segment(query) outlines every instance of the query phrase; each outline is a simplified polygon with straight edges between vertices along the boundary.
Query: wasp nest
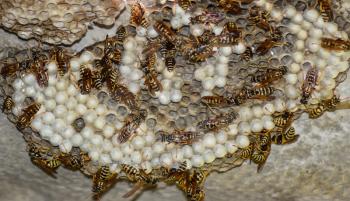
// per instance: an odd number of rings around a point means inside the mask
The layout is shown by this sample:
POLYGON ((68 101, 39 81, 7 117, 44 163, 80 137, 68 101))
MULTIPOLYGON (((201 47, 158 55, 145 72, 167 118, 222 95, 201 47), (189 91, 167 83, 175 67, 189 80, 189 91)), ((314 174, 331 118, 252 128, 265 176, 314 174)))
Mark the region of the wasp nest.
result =
POLYGON ((153 12, 148 12, 139 1, 129 6, 131 14, 127 24, 118 27, 116 35, 72 55, 58 46, 47 50, 33 49, 26 53, 21 52, 3 62, 1 70, 2 78, 3 110, 24 134, 28 144, 31 159, 51 174, 62 164, 66 167, 80 170, 89 175, 93 175, 93 191, 97 197, 123 175, 138 185, 147 185, 162 181, 176 184, 192 200, 204 200, 203 184, 206 176, 212 171, 224 171, 237 166, 248 159, 259 166, 257 171, 261 171, 270 153, 272 144, 285 145, 297 141, 299 137, 291 123, 303 113, 307 113, 310 118, 317 118, 325 112, 337 109, 340 100, 335 91, 337 85, 345 79, 349 64, 350 43, 343 25, 330 6, 326 11, 320 5, 309 9, 307 3, 300 1, 292 5, 280 0, 276 3, 248 0, 240 4, 235 1, 201 2, 180 1, 153 12), (41 144, 41 140, 51 144, 41 144), (315 9, 320 7, 322 13, 315 9), (337 24, 331 21, 337 19, 337 24))
POLYGON ((105 26, 110 26, 114 24, 116 18, 124 8, 124 1, 112 0, 104 1, 94 0, 82 1, 78 0, 74 1, 36 1, 32 0, 18 1, 3 0, 0 6, 0 26, 9 31, 17 34, 20 38, 27 39, 33 38, 51 44, 59 44, 70 45, 81 38, 86 33, 88 26, 94 23, 105 26))

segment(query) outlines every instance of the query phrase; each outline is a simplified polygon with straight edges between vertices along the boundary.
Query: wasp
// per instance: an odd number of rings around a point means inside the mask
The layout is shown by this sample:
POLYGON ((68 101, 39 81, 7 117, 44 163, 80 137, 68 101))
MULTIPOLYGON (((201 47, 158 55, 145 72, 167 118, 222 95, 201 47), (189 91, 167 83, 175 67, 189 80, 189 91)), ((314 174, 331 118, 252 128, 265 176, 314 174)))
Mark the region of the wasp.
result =
POLYGON ((335 110, 336 107, 340 101, 339 96, 338 98, 335 94, 331 99, 323 100, 318 104, 317 105, 315 108, 311 108, 306 110, 309 116, 309 118, 315 119, 319 117, 327 111, 331 111, 335 110))
POLYGON ((334 15, 331 6, 332 8, 331 2, 333 1, 329 0, 316 0, 315 8, 316 7, 318 3, 319 7, 319 10, 324 21, 324 22, 328 22, 333 20, 334 19, 334 15))
POLYGON ((275 117, 274 117, 273 121, 275 125, 278 129, 277 132, 283 133, 284 132, 289 128, 292 123, 294 119, 294 113, 287 111, 285 111, 285 112, 275 117))
POLYGON ((271 150, 271 141, 268 142, 268 143, 264 145, 260 145, 256 147, 255 152, 251 155, 250 160, 254 162, 254 163, 258 165, 257 170, 257 172, 261 172, 267 160, 271 150))
POLYGON ((271 96, 276 90, 275 88, 268 86, 265 86, 261 87, 256 87, 249 90, 247 94, 247 98, 250 99, 258 99, 263 100, 267 99, 270 100, 274 98, 275 97, 271 96))
POLYGON ((194 37, 195 40, 197 40, 197 44, 208 44, 212 42, 217 42, 216 37, 215 39, 215 35, 212 31, 206 30, 205 30, 201 36, 194 37))
POLYGON ((1 72, 0 72, 3 78, 10 77, 14 76, 19 69, 19 63, 14 63, 12 64, 8 64, 4 65, 1 69, 1 72))
POLYGON ((29 126, 34 117, 34 116, 39 110, 41 106, 41 104, 37 103, 33 103, 26 108, 21 111, 23 112, 18 118, 18 120, 16 124, 16 127, 21 130, 29 126))
POLYGON ((322 47, 328 50, 333 51, 346 51, 350 50, 350 41, 346 41, 339 38, 334 39, 330 38, 323 37, 322 39, 321 37, 321 47, 322 47))
POLYGON ((49 159, 35 158, 31 158, 31 161, 46 173, 50 175, 51 176, 55 177, 54 174, 57 173, 56 170, 61 164, 61 161, 57 158, 49 159))
POLYGON ((31 137, 28 139, 30 140, 26 139, 27 143, 27 150, 31 160, 33 164, 34 164, 44 171, 46 173, 55 178, 54 174, 56 173, 56 169, 61 165, 61 162, 58 157, 57 154, 51 152, 51 149, 47 146, 45 146, 37 142, 31 137))
POLYGON ((258 144, 259 146, 263 146, 268 144, 271 143, 271 134, 272 130, 265 130, 265 128, 262 132, 258 133, 253 133, 256 135, 258 144))
POLYGON ((124 42, 128 34, 127 28, 124 26, 119 26, 116 32, 116 40, 117 44, 122 45, 124 42))
POLYGON ((166 142, 170 144, 171 143, 185 145, 191 144, 200 136, 199 133, 195 132, 187 131, 174 131, 173 133, 169 134, 162 132, 160 134, 160 138, 159 138, 161 142, 166 142))
POLYGON ((232 123, 237 117, 237 113, 235 112, 231 112, 226 114, 217 116, 215 118, 211 119, 210 118, 202 121, 197 124, 197 126, 199 129, 208 130, 217 130, 225 127, 232 123))
POLYGON ((245 88, 242 89, 236 94, 227 98, 228 99, 228 103, 234 105, 240 105, 244 103, 248 98, 249 89, 245 88))
POLYGON ((287 72, 287 66, 280 66, 279 68, 275 69, 268 68, 265 72, 258 72, 254 75, 251 76, 251 82, 258 84, 260 86, 264 86, 282 78, 287 72))
POLYGON ((7 112, 11 111, 15 104, 11 96, 6 96, 3 103, 2 112, 7 112))
POLYGON ((212 107, 219 106, 224 107, 229 105, 230 103, 230 102, 226 97, 222 96, 204 96, 201 98, 201 102, 209 106, 214 106, 212 107))
POLYGON ((234 45, 238 44, 238 43, 241 38, 241 33, 239 32, 234 32, 236 33, 226 34, 222 34, 220 35, 215 37, 212 41, 212 43, 219 46, 223 46, 234 45))
POLYGON ((214 48, 214 44, 207 44, 205 45, 198 45, 200 46, 196 48, 191 50, 188 55, 188 58, 190 62, 202 62, 206 60, 206 59, 210 57, 215 53, 214 48))
POLYGON ((290 127, 286 132, 282 133, 278 133, 273 136, 272 135, 271 141, 275 144, 279 145, 290 144, 298 140, 299 136, 300 135, 296 135, 294 127, 290 127))
POLYGON ((283 32, 279 29, 271 26, 270 29, 270 36, 273 41, 277 42, 282 40, 283 38, 283 32))
POLYGON ((249 11, 249 15, 248 20, 253 24, 257 26, 257 27, 266 31, 270 31, 271 29, 271 27, 268 20, 269 16, 266 12, 263 11, 263 12, 257 7, 252 7, 249 11))
POLYGON ((127 87, 117 82, 118 74, 115 70, 112 70, 108 78, 107 79, 107 87, 111 97, 116 101, 118 102, 122 102, 123 103, 129 107, 129 109, 134 110, 138 108, 138 107, 135 95, 131 92, 129 90, 127 87))
POLYGON ((192 3, 191 0, 177 0, 178 5, 184 10, 185 10, 185 11, 190 9, 192 7, 192 3))
POLYGON ((252 57, 253 59, 253 52, 251 47, 247 47, 245 51, 240 55, 240 59, 243 61, 246 61, 247 62, 251 60, 252 57))
POLYGON ((157 95, 155 93, 155 92, 160 91, 162 91, 162 86, 160 82, 157 77, 158 74, 154 68, 154 66, 156 62, 156 54, 154 53, 147 57, 145 61, 141 62, 141 68, 145 75, 145 82, 144 82, 148 89, 149 93, 153 96, 157 95))
POLYGON ((30 65, 30 67, 33 71, 35 75, 39 86, 42 87, 47 87, 48 85, 48 73, 46 68, 45 67, 46 62, 44 59, 45 56, 40 54, 41 53, 33 53, 33 60, 30 65))
POLYGON ((123 127, 122 127, 120 132, 118 136, 118 142, 120 143, 124 143, 132 137, 142 122, 145 121, 145 120, 147 116, 147 111, 145 110, 140 110, 139 112, 135 112, 130 114, 127 118, 127 120, 123 127))
POLYGON ((169 71, 173 71, 175 67, 176 63, 175 56, 176 58, 176 49, 175 45, 168 41, 165 41, 161 46, 160 51, 164 60, 166 66, 168 70, 169 71))
POLYGON ((58 72, 59 75, 62 76, 67 73, 70 68, 70 65, 69 58, 65 53, 62 47, 56 47, 51 50, 50 51, 51 59, 56 61, 58 66, 57 68, 58 72))
MULTIPOLYGON (((106 52, 102 59, 105 63, 109 63, 107 62, 111 61, 116 64, 120 64, 121 60, 121 51, 119 49, 115 48, 113 49, 111 49, 106 52)), ((106 65, 109 66, 111 65, 106 65)))
POLYGON ((178 42, 177 37, 175 33, 171 28, 171 27, 164 23, 165 22, 160 21, 156 21, 154 25, 154 28, 160 36, 164 37, 167 40, 176 45, 178 42))
POLYGON ((86 94, 90 93, 93 87, 98 88, 100 88, 102 84, 102 78, 98 73, 94 72, 89 68, 84 66, 83 65, 80 69, 80 73, 81 77, 78 81, 79 87, 82 94, 86 94))
POLYGON ((301 88, 302 90, 302 97, 300 101, 300 103, 305 104, 307 104, 308 100, 311 96, 311 95, 314 90, 318 80, 318 70, 315 68, 310 68, 307 72, 307 73, 304 80, 303 84, 301 88))
POLYGON ((243 148, 239 149, 238 153, 236 155, 240 158, 246 160, 246 159, 250 159, 255 149, 255 146, 253 142, 251 142, 248 146, 248 147, 243 148))
POLYGON ((284 44, 284 43, 274 41, 273 39, 269 38, 266 39, 266 40, 259 44, 257 48, 256 49, 255 53, 259 55, 259 56, 263 56, 263 55, 267 54, 270 49, 276 46, 280 46, 284 44))
POLYGON ((207 25, 212 24, 216 24, 224 20, 225 18, 224 14, 222 13, 206 11, 203 12, 203 13, 197 16, 193 17, 190 18, 191 23, 194 24, 205 24, 207 25))
POLYGON ((111 187, 116 180, 118 175, 117 173, 112 173, 109 167, 110 166, 102 166, 93 176, 93 185, 92 190, 94 197, 98 199, 99 197, 111 187))
POLYGON ((241 7, 239 2, 236 1, 238 0, 219 0, 218 3, 219 7, 220 7, 225 11, 230 14, 239 15, 243 13, 243 9, 241 7))
POLYGON ((147 27, 148 25, 145 16, 145 8, 138 2, 134 4, 133 4, 131 8, 130 24, 133 26, 140 26, 147 27))
POLYGON ((63 154, 61 154, 60 157, 60 159, 64 165, 66 167, 73 170, 78 170, 83 167, 83 163, 82 160, 79 155, 63 154))
POLYGON ((204 170, 195 170, 191 176, 187 179, 189 180, 187 186, 184 188, 186 189, 187 197, 191 199, 189 200, 197 200, 199 201, 204 200, 204 196, 205 196, 203 189, 203 187, 205 180, 209 174, 209 172, 204 170))
POLYGON ((128 178, 132 181, 136 181, 136 183, 132 189, 122 197, 126 198, 129 197, 134 193, 145 185, 155 185, 159 180, 157 177, 146 173, 144 170, 140 169, 138 169, 130 165, 124 164, 122 164, 121 167, 122 169, 125 173, 128 178))

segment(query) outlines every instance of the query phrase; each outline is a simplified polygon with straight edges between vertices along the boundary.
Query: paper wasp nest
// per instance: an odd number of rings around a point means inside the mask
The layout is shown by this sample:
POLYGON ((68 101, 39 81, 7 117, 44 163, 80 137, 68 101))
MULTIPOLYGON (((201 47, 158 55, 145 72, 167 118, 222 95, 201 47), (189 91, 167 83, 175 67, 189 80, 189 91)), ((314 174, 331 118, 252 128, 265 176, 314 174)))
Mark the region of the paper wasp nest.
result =
MULTIPOLYGON (((50 142, 48 154, 31 155, 32 159, 49 169, 50 175, 61 165, 82 170, 85 174, 93 175, 94 186, 93 191, 99 196, 118 176, 123 175, 139 185, 147 185, 162 181, 175 184, 184 191, 190 200, 204 200, 203 184, 206 176, 212 171, 224 172, 249 160, 258 165, 258 171, 262 170, 273 146, 290 144, 298 140, 300 134, 295 132, 292 122, 305 112, 311 118, 317 118, 325 112, 334 111, 340 100, 335 88, 345 79, 349 64, 350 43, 348 37, 348 23, 345 18, 346 14, 328 10, 316 10, 321 6, 311 7, 303 1, 292 3, 283 1, 269 2, 263 0, 255 1, 245 0, 241 5, 234 1, 193 2, 185 1, 164 5, 157 9, 148 10, 139 2, 127 5, 126 12, 131 12, 126 24, 119 26, 115 35, 75 53, 55 47, 19 51, 5 59, 1 68, 3 110, 24 134, 29 146, 34 149, 41 141, 50 142), (72 166, 71 158, 81 162, 72 166), (100 183, 104 189, 98 189, 100 183)), ((93 21, 113 25, 115 15, 106 15, 108 20, 96 17, 93 21)), ((47 42, 69 44, 60 36, 56 39, 48 35, 47 42)), ((16 29, 7 19, 5 27, 16 29)), ((10 13, 11 8, 3 8, 3 13, 10 13)), ((91 3, 94 9, 102 5, 91 3)), ((18 34, 23 38, 32 36, 18 34)), ((59 31, 55 30, 53 34, 58 35, 59 31)))
POLYGON ((74 1, 50 1, 46 0, 42 1, 28 0, 13 1, 7 0, 1 1, 0 10, 0 26, 9 31, 17 34, 20 38, 27 39, 35 38, 36 39, 51 44, 59 44, 70 45, 80 39, 87 31, 88 27, 94 23, 104 26, 111 26, 115 22, 116 18, 124 8, 124 1, 112 0, 104 1, 94 0, 82 1, 78 0, 74 1))

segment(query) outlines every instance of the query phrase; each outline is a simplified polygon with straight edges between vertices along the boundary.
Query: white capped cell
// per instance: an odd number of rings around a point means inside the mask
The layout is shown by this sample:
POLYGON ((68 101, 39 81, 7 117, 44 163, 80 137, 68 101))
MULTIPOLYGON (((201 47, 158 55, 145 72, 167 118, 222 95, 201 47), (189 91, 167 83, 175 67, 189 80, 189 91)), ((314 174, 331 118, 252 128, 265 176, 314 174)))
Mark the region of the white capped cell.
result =
POLYGON ((106 105, 102 104, 99 104, 95 109, 95 110, 97 114, 98 115, 102 115, 106 113, 107 112, 107 108, 106 105))
POLYGON ((54 115, 59 118, 61 118, 65 116, 67 112, 67 108, 63 105, 58 105, 54 110, 54 115))
POLYGON ((203 156, 205 163, 209 163, 213 162, 216 158, 216 157, 213 151, 209 149, 208 149, 204 152, 203 156))
POLYGON ((49 86, 45 88, 44 92, 45 96, 50 97, 50 98, 55 97, 57 91, 55 90, 57 89, 51 86, 49 86))
POLYGON ((182 148, 184 155, 184 157, 189 158, 191 158, 193 155, 193 150, 191 146, 187 145, 186 145, 183 147, 182 148))
POLYGON ((213 148, 216 144, 216 139, 213 133, 207 133, 203 138, 203 143, 205 147, 209 148, 213 148))
POLYGON ((215 135, 216 137, 216 142, 220 144, 222 144, 226 142, 228 137, 226 132, 224 131, 220 131, 215 135))
POLYGON ((254 105, 251 109, 254 116, 259 118, 260 117, 264 114, 263 111, 262 107, 259 105, 254 105))
POLYGON ((62 91, 66 91, 67 89, 67 85, 68 85, 66 81, 64 79, 60 79, 56 84, 56 86, 57 90, 62 91))
POLYGON ((316 22, 319 16, 319 14, 317 10, 313 9, 308 9, 304 11, 304 18, 310 22, 314 23, 315 22, 316 22))
POLYGON ((134 147, 134 148, 138 150, 138 149, 142 149, 145 145, 145 140, 140 136, 136 136, 132 139, 132 143, 134 147))
POLYGON ((259 119, 253 119, 250 124, 251 128, 251 131, 257 133, 257 132, 261 132, 263 129, 263 122, 259 119))
POLYGON ((297 74, 290 73, 290 74, 285 75, 285 79, 288 84, 295 85, 298 81, 297 74))
POLYGON ((227 153, 227 151, 224 145, 220 144, 217 144, 214 149, 215 156, 218 158, 220 158, 224 157, 227 153))
POLYGON ((170 103, 170 95, 169 91, 164 91, 163 89, 162 93, 161 91, 158 98, 160 103, 164 105, 166 105, 170 103))
POLYGON ((218 75, 224 77, 228 75, 228 70, 229 72, 228 65, 226 64, 220 63, 216 65, 216 71, 218 75))
POLYGON ((43 125, 42 121, 40 117, 35 117, 31 123, 31 128, 32 128, 37 131, 41 130, 41 129, 43 125))
POLYGON ((115 132, 115 131, 114 127, 110 125, 106 125, 105 127, 104 125, 103 131, 102 131, 105 138, 109 138, 113 136, 115 132))
POLYGON ((170 93, 170 98, 172 102, 180 102, 182 98, 182 94, 180 90, 172 90, 170 93))
POLYGON ((61 144, 63 139, 60 135, 56 134, 53 134, 50 138, 50 140, 49 140, 52 145, 55 146, 59 146, 59 144, 61 144))
POLYGON ((184 154, 182 150, 183 149, 172 149, 171 153, 172 157, 172 159, 173 161, 182 162, 184 158, 184 154))
POLYGON ((56 132, 61 133, 63 132, 66 126, 66 124, 64 120, 62 119, 55 119, 54 124, 53 122, 53 127, 56 132))
POLYGON ((156 38, 158 35, 157 31, 155 30, 153 26, 149 26, 147 30, 147 35, 151 38, 156 38))
POLYGON ((153 151, 151 147, 144 147, 142 150, 142 156, 143 160, 151 160, 153 156, 153 151))
POLYGON ((163 152, 165 148, 165 147, 164 143, 161 142, 157 142, 153 144, 152 148, 154 152, 159 154, 163 152))
POLYGON ((244 121, 242 122, 240 122, 238 126, 238 130, 240 134, 249 134, 251 132, 250 128, 250 124, 248 122, 244 121))
POLYGON ((167 167, 171 167, 173 163, 171 154, 169 153, 163 153, 165 154, 161 154, 160 159, 160 164, 163 166, 167 167))
POLYGON ((92 53, 87 51, 84 51, 81 55, 79 59, 82 64, 90 63, 94 58, 92 53))
POLYGON ((251 119, 253 117, 253 113, 252 111, 249 107, 243 106, 244 107, 240 107, 239 110, 239 116, 242 121, 246 121, 251 119))
POLYGON ((93 129, 87 126, 83 128, 81 132, 82 136, 86 139, 90 139, 94 133, 93 129))
POLYGON ((69 85, 67 88, 67 94, 70 96, 74 96, 78 94, 79 92, 77 88, 73 85, 69 85))
POLYGON ((42 138, 43 137, 45 139, 50 139, 51 137, 54 133, 53 129, 49 126, 47 125, 43 125, 40 130, 40 134, 42 138))
POLYGON ((237 124, 230 124, 228 127, 228 135, 233 136, 237 135, 238 133, 238 128, 237 124))
POLYGON ((78 104, 76 107, 76 112, 81 115, 84 115, 85 114, 87 110, 86 106, 82 104, 78 104))
POLYGON ((277 112, 281 112, 285 110, 286 109, 286 105, 284 101, 285 100, 279 99, 281 98, 276 98, 274 101, 274 105, 275 109, 277 112))
POLYGON ((100 157, 99 162, 103 165, 111 164, 112 162, 111 157, 107 154, 101 154, 100 157))
POLYGON ((206 77, 206 72, 204 68, 199 68, 195 70, 194 74, 194 78, 199 81, 201 81, 205 79, 206 77))
POLYGON ((239 148, 244 148, 248 146, 249 146, 250 141, 249 140, 248 136, 244 135, 238 135, 236 138, 236 143, 239 148))
POLYGON ((203 142, 199 141, 197 141, 193 143, 192 146, 193 149, 195 153, 199 153, 199 154, 203 153, 203 152, 205 148, 203 142))
POLYGON ((199 24, 194 24, 190 26, 190 31, 193 36, 200 36, 202 35, 204 31, 203 27, 199 24))
POLYGON ((142 160, 142 156, 141 156, 140 152, 136 151, 131 154, 131 159, 132 163, 139 164, 140 164, 142 160))
MULTIPOLYGON (((23 77, 23 80, 26 85, 33 86, 35 85, 37 81, 35 75, 34 75, 31 73, 26 75, 23 77)), ((21 83, 22 82, 17 81, 17 82, 21 83)), ((16 82, 15 80, 15 84, 17 84, 16 82)))
POLYGON ((226 151, 231 154, 236 152, 238 149, 238 148, 235 141, 227 141, 225 144, 226 151))
POLYGON ((174 29, 178 29, 182 27, 182 21, 180 17, 174 16, 173 18, 172 16, 170 23, 172 28, 174 29))
POLYGON ((67 92, 61 91, 57 93, 55 97, 55 99, 58 104, 62 104, 66 103, 66 101, 68 98, 67 94, 65 93, 67 92))
POLYGON ((64 153, 69 153, 72 149, 73 145, 72 145, 71 141, 66 139, 67 140, 63 140, 62 144, 59 145, 60 151, 64 153))
POLYGON ((55 119, 55 117, 53 113, 49 112, 46 112, 42 115, 43 123, 48 124, 48 125, 53 123, 55 119))
POLYGON ((194 155, 191 160, 192 166, 195 167, 200 167, 204 165, 204 160, 202 156, 200 155, 194 155))
POLYGON ((123 157, 123 154, 119 148, 114 148, 110 151, 110 155, 112 159, 112 160, 116 161, 120 161, 123 157))
POLYGON ((71 141, 73 146, 75 147, 79 147, 81 146, 83 141, 83 137, 79 134, 75 134, 70 138, 70 142, 71 141))

